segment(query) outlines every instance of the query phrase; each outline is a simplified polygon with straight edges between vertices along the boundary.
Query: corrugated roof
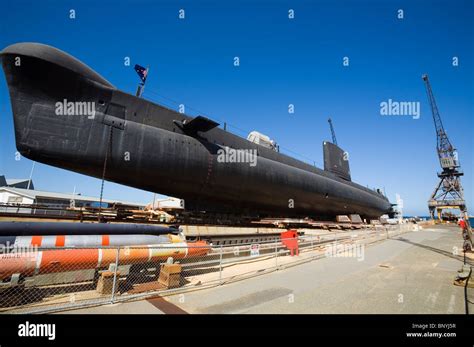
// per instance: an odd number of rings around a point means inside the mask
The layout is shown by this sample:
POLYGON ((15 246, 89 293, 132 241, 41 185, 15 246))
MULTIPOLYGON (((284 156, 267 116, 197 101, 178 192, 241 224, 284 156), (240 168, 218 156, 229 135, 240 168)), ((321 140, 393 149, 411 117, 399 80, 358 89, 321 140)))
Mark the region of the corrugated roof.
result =
POLYGON ((17 184, 23 182, 27 182, 30 180, 28 179, 6 179, 6 181, 8 185, 12 185, 17 184))
MULTIPOLYGON (((27 189, 18 188, 10 187, 0 187, 0 191, 4 190, 34 199, 38 197, 64 199, 70 200, 72 198, 77 201, 87 201, 100 202, 100 199, 96 197, 93 197, 76 194, 69 194, 43 191, 27 189)), ((118 200, 102 199, 102 202, 109 203, 121 203, 126 205, 145 206, 144 204, 139 203, 129 202, 118 200)))

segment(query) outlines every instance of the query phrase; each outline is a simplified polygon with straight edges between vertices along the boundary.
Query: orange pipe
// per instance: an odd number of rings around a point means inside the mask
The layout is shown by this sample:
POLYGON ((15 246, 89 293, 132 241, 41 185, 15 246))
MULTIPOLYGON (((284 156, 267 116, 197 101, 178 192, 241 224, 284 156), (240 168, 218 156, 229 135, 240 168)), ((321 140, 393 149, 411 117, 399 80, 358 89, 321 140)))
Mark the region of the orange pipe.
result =
MULTIPOLYGON (((0 254, 0 280, 7 279, 13 275, 19 273, 25 276, 30 276, 34 274, 41 274, 100 268, 107 268, 111 264, 116 263, 117 253, 117 249, 111 248, 90 248, 88 249, 70 249, 50 250, 22 253, 12 253, 0 254)), ((129 265, 135 263, 144 263, 154 261, 163 261, 171 257, 174 259, 180 259, 205 256, 209 253, 210 247, 206 242, 202 241, 196 242, 180 243, 171 243, 156 247, 132 247, 120 248, 119 255, 119 265, 129 265)))

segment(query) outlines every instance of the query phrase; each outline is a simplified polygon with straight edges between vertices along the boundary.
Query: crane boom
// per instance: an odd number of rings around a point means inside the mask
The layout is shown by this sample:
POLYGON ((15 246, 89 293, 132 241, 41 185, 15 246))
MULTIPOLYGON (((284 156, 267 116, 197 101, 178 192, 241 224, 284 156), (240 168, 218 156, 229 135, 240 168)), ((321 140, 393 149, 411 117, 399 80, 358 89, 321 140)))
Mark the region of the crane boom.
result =
POLYGON ((334 129, 331 118, 328 119, 328 124, 329 122, 332 138, 332 140, 333 144, 337 145, 337 141, 334 129))
POLYGON ((425 83, 425 85, 431 109, 436 132, 437 140, 437 149, 440 162, 442 169, 453 169, 459 166, 456 153, 454 148, 450 142, 448 137, 444 129, 443 125, 438 109, 432 90, 429 80, 428 75, 424 74, 422 78, 425 83))

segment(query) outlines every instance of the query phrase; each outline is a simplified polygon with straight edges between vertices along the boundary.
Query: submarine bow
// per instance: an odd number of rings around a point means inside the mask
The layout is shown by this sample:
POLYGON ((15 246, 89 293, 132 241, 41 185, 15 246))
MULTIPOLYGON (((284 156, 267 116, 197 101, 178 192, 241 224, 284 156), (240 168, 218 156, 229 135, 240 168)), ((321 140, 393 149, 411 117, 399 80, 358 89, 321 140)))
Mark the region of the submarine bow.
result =
MULTIPOLYGON (((334 216, 338 214, 359 214, 370 219, 391 211, 391 205, 385 196, 351 181, 348 166, 339 160, 340 165, 334 170, 336 160, 328 160, 328 170, 322 170, 266 147, 249 141, 219 128, 217 123, 204 117, 193 118, 119 90, 93 70, 72 56, 53 47, 35 43, 18 43, 5 48, 0 55, 9 90, 14 120, 16 146, 21 154, 33 160, 98 178, 102 178, 105 156, 107 160, 106 180, 146 190, 185 199, 187 210, 206 211, 251 216, 297 217, 334 216), (222 161, 218 155, 227 150, 256 153, 255 166, 242 162, 222 161)), ((338 152, 324 142, 324 153, 338 152)))

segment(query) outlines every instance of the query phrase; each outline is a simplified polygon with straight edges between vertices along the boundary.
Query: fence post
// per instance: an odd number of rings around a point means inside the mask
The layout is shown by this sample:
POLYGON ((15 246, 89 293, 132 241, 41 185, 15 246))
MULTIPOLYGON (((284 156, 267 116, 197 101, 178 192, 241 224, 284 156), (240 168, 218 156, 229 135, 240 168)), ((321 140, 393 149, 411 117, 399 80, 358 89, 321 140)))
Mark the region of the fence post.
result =
POLYGON ((115 294, 117 282, 117 271, 119 263, 119 259, 120 247, 118 247, 117 250, 116 254, 116 258, 114 270, 114 275, 112 288, 111 301, 112 305, 114 302, 115 294))
POLYGON ((223 251, 223 246, 221 243, 220 247, 220 251, 219 264, 219 284, 223 283, 222 282, 222 267, 223 251))
POLYGON ((275 238, 275 268, 278 269, 278 240, 279 239, 275 238))

